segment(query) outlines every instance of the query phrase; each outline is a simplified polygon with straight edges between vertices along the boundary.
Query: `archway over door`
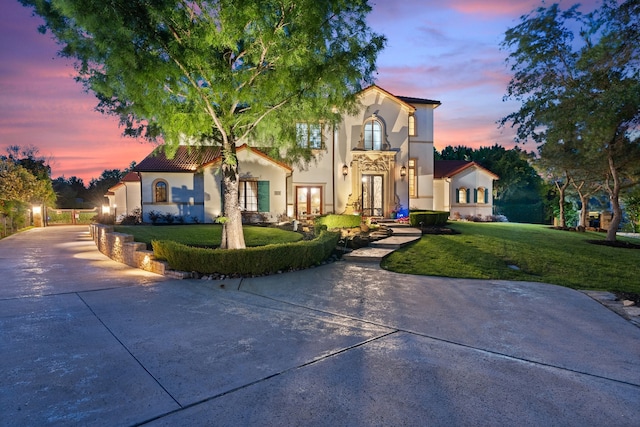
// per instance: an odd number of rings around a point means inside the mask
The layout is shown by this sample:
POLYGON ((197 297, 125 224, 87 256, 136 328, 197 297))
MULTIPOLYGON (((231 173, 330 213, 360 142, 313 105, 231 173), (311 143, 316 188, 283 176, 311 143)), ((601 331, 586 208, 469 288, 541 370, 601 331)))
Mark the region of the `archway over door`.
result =
POLYGON ((352 184, 352 193, 354 197, 354 206, 358 205, 356 210, 362 210, 362 214, 366 216, 389 217, 395 206, 395 161, 396 151, 352 151, 353 159, 351 164, 353 172, 351 176, 352 184))

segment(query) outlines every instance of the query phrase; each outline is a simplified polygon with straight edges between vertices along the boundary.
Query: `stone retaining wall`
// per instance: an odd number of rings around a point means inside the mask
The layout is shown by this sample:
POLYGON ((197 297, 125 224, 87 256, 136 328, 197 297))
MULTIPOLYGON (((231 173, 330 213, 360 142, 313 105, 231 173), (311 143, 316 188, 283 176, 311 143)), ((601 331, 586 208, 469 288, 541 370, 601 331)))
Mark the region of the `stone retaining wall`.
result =
POLYGON ((89 225, 91 235, 99 251, 110 258, 121 263, 155 273, 163 275, 167 273, 168 268, 165 262, 156 260, 152 251, 146 250, 146 243, 135 242, 132 235, 114 232, 114 227, 109 225, 95 224, 89 225))

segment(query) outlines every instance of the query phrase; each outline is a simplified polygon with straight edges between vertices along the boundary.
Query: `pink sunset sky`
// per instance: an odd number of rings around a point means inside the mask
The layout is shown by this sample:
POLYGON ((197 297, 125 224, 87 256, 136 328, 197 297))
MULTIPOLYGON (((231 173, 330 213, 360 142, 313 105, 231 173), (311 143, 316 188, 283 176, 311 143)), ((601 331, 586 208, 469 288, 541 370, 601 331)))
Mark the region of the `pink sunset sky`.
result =
MULTIPOLYGON (((505 62, 506 53, 498 49, 505 30, 517 24, 520 17, 543 3, 535 0, 401 0, 374 0, 369 22, 373 30, 388 37, 388 47, 379 55, 377 84, 392 94, 440 100, 443 104, 435 111, 435 145, 439 150, 448 145, 464 145, 476 148, 496 144, 509 148, 514 145, 512 128, 499 129, 496 121, 518 108, 518 103, 502 101, 510 75, 505 62)), ((15 0, 3 0, 0 9, 0 147, 3 155, 9 145, 36 146, 52 166, 52 176, 78 176, 87 184, 105 169, 124 169, 133 161, 140 162, 154 147, 145 141, 122 137, 117 119, 94 111, 98 100, 73 79, 74 70, 72 61, 57 56, 58 47, 50 37, 36 32, 41 20, 15 0)), ((564 1, 560 3, 564 10, 574 3, 564 1)), ((530 151, 535 146, 525 146, 530 151)), ((595 0, 582 3, 593 4, 595 0)))

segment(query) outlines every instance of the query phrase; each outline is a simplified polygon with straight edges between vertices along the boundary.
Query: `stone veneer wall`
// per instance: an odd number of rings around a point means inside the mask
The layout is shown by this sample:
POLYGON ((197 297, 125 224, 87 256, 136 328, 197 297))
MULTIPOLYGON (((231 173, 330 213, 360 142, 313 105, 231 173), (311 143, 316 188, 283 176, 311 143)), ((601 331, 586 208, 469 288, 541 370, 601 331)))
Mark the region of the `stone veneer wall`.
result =
POLYGON ((146 250, 146 243, 135 242, 132 235, 114 232, 114 227, 109 225, 95 224, 90 224, 90 233, 99 251, 113 260, 138 268, 158 274, 165 275, 168 269, 166 263, 155 259, 152 251, 146 250))

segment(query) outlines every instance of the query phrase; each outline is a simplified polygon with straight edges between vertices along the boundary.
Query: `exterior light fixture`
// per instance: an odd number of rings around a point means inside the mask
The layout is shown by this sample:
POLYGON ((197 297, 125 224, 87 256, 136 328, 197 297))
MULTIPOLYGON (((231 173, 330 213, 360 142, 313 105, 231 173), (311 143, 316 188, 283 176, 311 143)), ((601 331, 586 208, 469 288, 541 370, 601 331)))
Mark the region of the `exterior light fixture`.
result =
POLYGON ((349 168, 347 164, 344 164, 342 168, 342 173, 345 180, 346 180, 346 176, 347 176, 349 172, 349 168))
POLYGON ((403 165, 400 170, 400 175, 402 180, 404 180, 404 179, 407 174, 407 169, 405 165, 403 165))
POLYGON ((104 215, 108 215, 110 213, 110 209, 109 205, 103 205, 102 208, 102 214, 104 215))
POLYGON ((40 215, 42 213, 42 209, 40 205, 33 205, 32 208, 32 213, 35 215, 40 215))

